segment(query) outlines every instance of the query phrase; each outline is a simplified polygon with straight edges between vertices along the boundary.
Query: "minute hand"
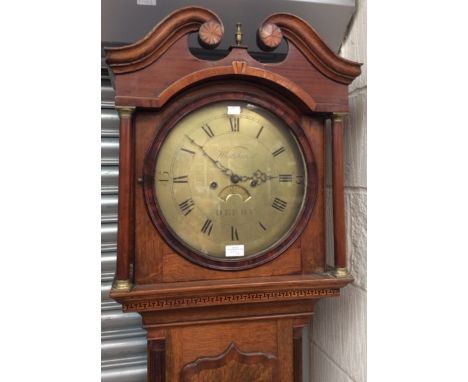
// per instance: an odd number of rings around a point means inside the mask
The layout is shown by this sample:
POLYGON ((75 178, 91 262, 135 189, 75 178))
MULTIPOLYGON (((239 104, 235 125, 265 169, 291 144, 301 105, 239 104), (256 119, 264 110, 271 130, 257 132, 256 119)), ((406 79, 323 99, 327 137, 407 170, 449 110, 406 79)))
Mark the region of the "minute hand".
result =
POLYGON ((186 135, 187 139, 194 145, 198 147, 205 156, 219 169, 226 175, 230 177, 234 184, 240 181, 244 181, 248 180, 253 179, 252 177, 242 176, 240 176, 236 174, 230 169, 221 164, 220 162, 209 155, 202 145, 200 145, 190 137, 190 136, 186 135))

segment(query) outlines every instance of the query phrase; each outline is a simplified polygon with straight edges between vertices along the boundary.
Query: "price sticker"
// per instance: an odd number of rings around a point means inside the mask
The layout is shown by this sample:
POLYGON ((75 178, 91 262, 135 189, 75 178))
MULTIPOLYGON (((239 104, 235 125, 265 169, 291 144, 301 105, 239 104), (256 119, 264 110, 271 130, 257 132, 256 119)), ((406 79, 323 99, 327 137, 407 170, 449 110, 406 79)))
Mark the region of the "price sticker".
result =
POLYGON ((244 256, 244 245, 226 245, 225 248, 225 256, 228 257, 240 257, 244 256))
POLYGON ((239 106, 228 106, 227 109, 227 114, 230 115, 237 115, 241 114, 241 107, 239 106))

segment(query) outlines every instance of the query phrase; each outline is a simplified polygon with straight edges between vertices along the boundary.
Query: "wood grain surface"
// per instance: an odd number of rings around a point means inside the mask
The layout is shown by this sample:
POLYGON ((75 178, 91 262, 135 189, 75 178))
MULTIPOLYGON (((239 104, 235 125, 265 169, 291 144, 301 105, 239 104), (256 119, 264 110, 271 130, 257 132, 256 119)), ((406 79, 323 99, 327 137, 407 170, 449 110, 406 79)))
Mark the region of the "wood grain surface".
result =
POLYGON ((238 349, 235 343, 231 342, 224 352, 219 355, 210 357, 209 356, 201 357, 194 361, 184 366, 182 373, 182 381, 187 382, 203 382, 224 381, 228 382, 243 381, 268 382, 275 382, 279 381, 277 371, 277 360, 274 355, 262 352, 250 353, 245 353, 238 349))

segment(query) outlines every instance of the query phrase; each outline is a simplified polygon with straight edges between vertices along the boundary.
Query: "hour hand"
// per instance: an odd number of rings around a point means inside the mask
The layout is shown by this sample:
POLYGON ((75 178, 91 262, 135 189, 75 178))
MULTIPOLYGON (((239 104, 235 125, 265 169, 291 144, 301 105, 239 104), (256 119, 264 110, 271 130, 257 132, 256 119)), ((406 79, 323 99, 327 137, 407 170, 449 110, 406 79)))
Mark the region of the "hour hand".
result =
POLYGON ((249 178, 251 178, 251 186, 256 186, 266 182, 266 181, 277 178, 277 177, 269 175, 262 171, 258 169, 253 173, 253 176, 249 178))

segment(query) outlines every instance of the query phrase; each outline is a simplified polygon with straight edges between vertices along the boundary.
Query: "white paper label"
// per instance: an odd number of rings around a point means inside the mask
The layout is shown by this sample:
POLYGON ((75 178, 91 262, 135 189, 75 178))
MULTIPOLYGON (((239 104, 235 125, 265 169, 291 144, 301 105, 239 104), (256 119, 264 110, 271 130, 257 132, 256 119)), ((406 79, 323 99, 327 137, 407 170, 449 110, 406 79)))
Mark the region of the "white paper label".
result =
POLYGON ((239 106, 228 106, 227 109, 227 114, 230 115, 237 115, 241 114, 241 107, 239 106))
POLYGON ((225 248, 225 256, 228 257, 240 257, 244 256, 244 245, 226 245, 225 248))
POLYGON ((156 0, 137 0, 137 5, 145 5, 156 6, 157 4, 156 5, 156 0))

